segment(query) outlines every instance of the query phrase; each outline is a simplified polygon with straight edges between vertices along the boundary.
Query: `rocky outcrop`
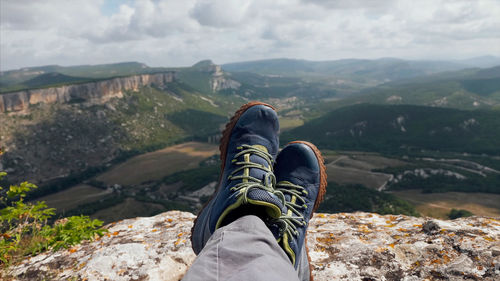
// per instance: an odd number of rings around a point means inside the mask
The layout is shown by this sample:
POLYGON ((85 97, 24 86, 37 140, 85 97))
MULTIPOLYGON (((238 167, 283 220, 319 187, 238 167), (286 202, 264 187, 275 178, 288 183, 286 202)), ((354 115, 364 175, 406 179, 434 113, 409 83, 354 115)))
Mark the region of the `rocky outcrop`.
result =
POLYGON ((111 79, 92 82, 79 84, 75 84, 49 88, 28 90, 13 92, 0 95, 0 112, 19 111, 27 110, 29 106, 41 103, 61 103, 78 102, 101 103, 115 97, 122 98, 124 91, 133 90, 137 90, 141 87, 145 86, 154 85, 161 87, 175 80, 175 72, 165 72, 163 73, 136 75, 127 77, 119 77, 111 79))
MULTIPOLYGON (((367 213, 344 213, 340 214, 316 214, 311 221, 307 236, 315 280, 466 280, 500 280, 500 220, 491 218, 473 217, 447 221, 401 216, 383 216, 367 213)), ((186 212, 170 211, 153 217, 130 219, 109 225, 109 234, 96 241, 87 242, 73 248, 52 253, 41 254, 10 268, 9 273, 16 280, 179 280, 195 258, 189 239, 189 233, 195 216, 186 212)))
POLYGON ((220 65, 213 65, 212 72, 212 77, 210 81, 212 91, 216 92, 217 91, 228 89, 238 89, 241 85, 240 83, 234 80, 227 78, 220 65))
POLYGON ((204 72, 210 73, 212 77, 211 77, 209 81, 211 90, 214 92, 227 89, 239 89, 241 85, 239 82, 231 79, 228 76, 222 69, 220 65, 216 65, 210 60, 204 60, 195 64, 192 68, 204 72))

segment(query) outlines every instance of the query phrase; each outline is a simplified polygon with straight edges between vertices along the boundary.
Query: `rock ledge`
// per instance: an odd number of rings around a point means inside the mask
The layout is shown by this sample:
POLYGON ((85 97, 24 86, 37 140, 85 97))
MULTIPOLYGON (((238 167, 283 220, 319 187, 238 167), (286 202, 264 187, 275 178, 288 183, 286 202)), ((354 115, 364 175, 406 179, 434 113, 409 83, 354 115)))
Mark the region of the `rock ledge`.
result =
MULTIPOLYGON (((500 280, 500 219, 477 217, 465 218, 449 221, 401 216, 384 216, 368 213, 342 213, 340 214, 316 214, 312 220, 308 232, 308 243, 313 264, 315 280, 500 280)), ((189 233, 195 216, 189 212, 171 211, 153 217, 129 219, 108 225, 109 234, 96 241, 87 242, 73 248, 39 255, 26 260, 3 273, 11 276, 16 280, 179 280, 195 258, 190 246, 189 233)))

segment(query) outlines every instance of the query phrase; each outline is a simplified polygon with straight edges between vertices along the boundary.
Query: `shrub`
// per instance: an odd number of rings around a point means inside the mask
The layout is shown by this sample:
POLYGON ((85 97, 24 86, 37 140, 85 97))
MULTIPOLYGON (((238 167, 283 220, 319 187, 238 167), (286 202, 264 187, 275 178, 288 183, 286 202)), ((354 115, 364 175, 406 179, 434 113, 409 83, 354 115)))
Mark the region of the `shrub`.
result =
POLYGON ((458 209, 453 209, 446 215, 450 218, 448 219, 454 219, 462 217, 467 217, 475 215, 469 211, 462 209, 456 210, 458 209))
MULTIPOLYGON (((50 249, 55 250, 62 248, 67 248, 79 243, 83 240, 92 239, 97 236, 102 236, 107 230, 100 228, 103 222, 98 220, 93 220, 86 216, 74 216, 59 220, 52 224, 48 223, 49 219, 55 214, 55 209, 49 208, 44 202, 28 203, 23 201, 30 191, 38 187, 32 183, 24 182, 18 185, 11 185, 5 194, 0 195, 0 202, 3 207, 0 211, 0 229, 1 233, 0 242, 0 264, 6 266, 23 258, 28 255, 33 255, 50 249)), ((4 172, 0 172, 0 180, 7 174, 4 172)))

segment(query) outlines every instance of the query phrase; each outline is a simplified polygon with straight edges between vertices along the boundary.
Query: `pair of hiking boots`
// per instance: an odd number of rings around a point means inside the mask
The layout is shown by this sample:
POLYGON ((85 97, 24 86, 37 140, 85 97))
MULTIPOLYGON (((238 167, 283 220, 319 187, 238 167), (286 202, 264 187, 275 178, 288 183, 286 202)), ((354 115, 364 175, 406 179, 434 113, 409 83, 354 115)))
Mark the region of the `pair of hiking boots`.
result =
POLYGON ((279 146, 278 136, 279 126, 278 117, 273 107, 262 102, 251 102, 242 106, 230 120, 223 133, 220 146, 221 160, 221 172, 217 189, 195 220, 191 235, 192 246, 195 253, 199 254, 214 231, 244 215, 257 215, 265 222, 296 269, 300 260, 307 252, 304 242, 308 222, 319 205, 326 190, 326 171, 320 151, 311 143, 299 141, 291 142, 278 154, 279 146))

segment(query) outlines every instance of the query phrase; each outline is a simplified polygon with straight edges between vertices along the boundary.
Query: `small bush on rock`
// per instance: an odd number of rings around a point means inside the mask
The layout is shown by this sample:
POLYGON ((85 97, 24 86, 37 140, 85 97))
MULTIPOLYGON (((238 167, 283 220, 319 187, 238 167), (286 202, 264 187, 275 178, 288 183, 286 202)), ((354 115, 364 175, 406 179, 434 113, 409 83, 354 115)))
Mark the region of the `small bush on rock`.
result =
MULTIPOLYGON (((67 248, 79 243, 83 240, 90 240, 103 235, 107 230, 100 228, 103 222, 98 220, 93 220, 86 216, 74 216, 59 220, 52 224, 48 223, 49 219, 55 214, 55 208, 48 208, 44 202, 31 203, 23 201, 28 192, 38 187, 30 182, 24 182, 18 185, 11 185, 7 191, 0 194, 0 229, 1 233, 0 240, 0 264, 6 266, 23 258, 28 255, 33 255, 50 249, 57 250, 61 248, 67 248)), ((0 172, 0 180, 7 174, 4 172, 0 172)))

